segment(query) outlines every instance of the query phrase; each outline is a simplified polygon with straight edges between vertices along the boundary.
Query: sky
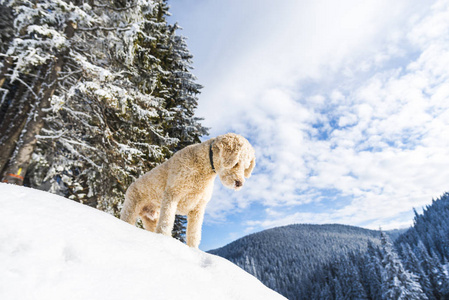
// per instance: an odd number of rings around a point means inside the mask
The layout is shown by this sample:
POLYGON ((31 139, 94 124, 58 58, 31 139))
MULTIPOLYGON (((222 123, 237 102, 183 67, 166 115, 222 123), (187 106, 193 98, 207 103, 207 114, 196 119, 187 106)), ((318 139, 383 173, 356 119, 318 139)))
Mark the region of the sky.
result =
POLYGON ((230 132, 241 134, 249 140, 256 150, 256 168, 240 192, 225 189, 217 179, 213 196, 206 210, 201 249, 207 250, 223 246, 247 234, 278 226, 299 223, 325 224, 336 223, 386 230, 408 227, 413 224, 413 207, 418 211, 449 190, 449 1, 396 0, 345 0, 333 1, 311 0, 256 1, 244 0, 169 0, 171 16, 169 22, 178 22, 183 29, 179 33, 188 38, 187 43, 193 57, 193 72, 203 86, 196 114, 210 130, 203 140, 230 132))

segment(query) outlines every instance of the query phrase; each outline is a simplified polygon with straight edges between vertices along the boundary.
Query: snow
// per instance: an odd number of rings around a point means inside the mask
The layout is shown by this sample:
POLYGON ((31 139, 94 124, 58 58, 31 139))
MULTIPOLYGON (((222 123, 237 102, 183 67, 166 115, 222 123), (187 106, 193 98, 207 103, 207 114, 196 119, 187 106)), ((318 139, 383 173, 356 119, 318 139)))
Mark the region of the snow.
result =
POLYGON ((61 299, 108 299, 241 299, 286 299, 264 286, 261 282, 225 259, 190 248, 174 239, 139 229, 103 212, 56 195, 33 189, 0 183, 0 299, 42 300, 61 299))

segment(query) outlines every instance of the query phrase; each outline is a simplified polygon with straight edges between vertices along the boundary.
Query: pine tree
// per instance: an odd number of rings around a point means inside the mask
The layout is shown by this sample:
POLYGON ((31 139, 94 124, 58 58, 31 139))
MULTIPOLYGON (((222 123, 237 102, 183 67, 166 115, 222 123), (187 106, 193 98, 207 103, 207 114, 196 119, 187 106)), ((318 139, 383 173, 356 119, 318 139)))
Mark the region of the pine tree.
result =
POLYGON ((409 244, 403 243, 401 244, 402 254, 402 261, 405 268, 416 276, 424 292, 428 298, 430 300, 436 299, 433 293, 433 289, 428 277, 425 273, 421 265, 421 263, 412 250, 409 244))
POLYGON ((435 253, 432 251, 430 256, 427 250, 423 243, 419 240, 416 250, 417 256, 421 263, 421 267, 431 285, 434 297, 437 299, 442 299, 449 295, 447 293, 448 280, 447 276, 444 271, 444 269, 435 253))
POLYGON ((371 299, 382 299, 382 293, 381 260, 381 254, 379 248, 370 241, 368 243, 367 251, 365 255, 364 260, 362 264, 362 268, 366 271, 362 273, 364 277, 364 284, 366 288, 368 295, 371 299))
POLYGON ((60 0, 31 2, 25 1, 4 0, 0 3, 7 18, 12 17, 12 21, 14 30, 7 33, 7 38, 2 44, 3 57, 0 83, 5 92, 2 98, 0 127, 2 152, 0 156, 0 174, 5 181, 21 184, 26 173, 37 141, 36 136, 44 125, 43 118, 50 106, 51 99, 56 89, 58 76, 64 65, 76 24, 83 24, 88 23, 92 20, 77 6, 60 0))
POLYGON ((187 48, 185 38, 176 33, 180 28, 177 24, 173 25, 167 24, 165 17, 169 14, 167 5, 165 0, 155 1, 154 13, 146 17, 150 20, 149 26, 155 39, 146 41, 142 38, 139 42, 139 47, 136 55, 139 59, 138 65, 146 71, 141 72, 139 84, 145 83, 141 78, 149 78, 146 88, 152 91, 152 95, 164 101, 166 111, 159 117, 164 118, 163 126, 166 133, 178 141, 171 150, 176 151, 190 144, 199 142, 199 137, 207 133, 206 129, 200 125, 201 119, 194 117, 194 112, 198 104, 198 95, 202 86, 196 83, 196 79, 191 72, 192 56, 187 48))
POLYGON ((333 296, 330 288, 328 284, 326 282, 324 286, 320 291, 319 295, 320 296, 316 298, 320 299, 327 300, 333 299, 333 296))
POLYGON ((182 242, 182 243, 186 243, 186 226, 187 220, 186 216, 178 215, 176 215, 174 225, 172 232, 172 237, 182 242))
POLYGON ((147 136, 155 131, 151 125, 158 116, 159 103, 149 95, 143 94, 132 84, 124 73, 128 71, 118 61, 132 54, 126 53, 124 49, 134 51, 128 46, 133 43, 134 23, 126 23, 127 19, 138 16, 142 9, 148 9, 143 1, 142 7, 133 5, 125 7, 93 6, 89 12, 96 18, 90 27, 78 27, 76 34, 72 40, 72 46, 63 72, 65 76, 52 99, 53 105, 46 118, 46 126, 40 136, 40 143, 35 156, 35 173, 30 179, 32 185, 50 184, 49 190, 81 202, 85 202, 116 214, 126 186, 129 182, 129 173, 139 174, 140 170, 148 166, 149 162, 163 159, 163 150, 147 136), (147 126, 149 130, 142 130, 142 126, 147 126), (45 174, 44 178, 39 178, 39 174, 45 174), (109 13, 106 17, 105 10, 109 13))
POLYGON ((178 150, 190 144, 198 142, 201 135, 207 134, 207 130, 201 126, 199 122, 201 119, 195 117, 194 112, 198 104, 197 94, 199 94, 202 86, 195 82, 196 79, 190 71, 192 69, 191 64, 192 56, 188 51, 186 42, 184 37, 177 35, 176 32, 179 28, 177 24, 169 27, 168 54, 166 58, 167 68, 172 70, 167 78, 168 93, 167 97, 168 109, 171 113, 171 117, 166 124, 168 133, 179 140, 177 147, 178 150))
POLYGON ((381 241, 382 249, 381 253, 382 257, 382 298, 385 299, 427 299, 427 297, 422 290, 422 288, 418 282, 416 276, 405 270, 391 243, 385 233, 381 231, 381 241))
POLYGON ((367 294, 361 282, 361 277, 358 270, 355 265, 357 261, 355 254, 350 253, 348 257, 343 260, 338 271, 338 275, 342 284, 343 292, 346 298, 351 299, 368 299, 367 294))
POLYGON ((334 299, 344 299, 344 297, 343 290, 339 279, 338 277, 333 279, 334 293, 334 299))

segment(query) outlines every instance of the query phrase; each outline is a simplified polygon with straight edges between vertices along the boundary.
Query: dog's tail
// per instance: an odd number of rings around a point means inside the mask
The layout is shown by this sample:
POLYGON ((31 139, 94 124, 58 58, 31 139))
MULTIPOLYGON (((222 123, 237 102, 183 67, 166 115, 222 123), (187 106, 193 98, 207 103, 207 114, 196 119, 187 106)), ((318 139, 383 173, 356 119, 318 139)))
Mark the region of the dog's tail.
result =
POLYGON ((136 219, 137 219, 136 210, 136 206, 135 202, 130 199, 126 194, 125 196, 125 200, 120 215, 120 219, 133 225, 135 225, 136 219))

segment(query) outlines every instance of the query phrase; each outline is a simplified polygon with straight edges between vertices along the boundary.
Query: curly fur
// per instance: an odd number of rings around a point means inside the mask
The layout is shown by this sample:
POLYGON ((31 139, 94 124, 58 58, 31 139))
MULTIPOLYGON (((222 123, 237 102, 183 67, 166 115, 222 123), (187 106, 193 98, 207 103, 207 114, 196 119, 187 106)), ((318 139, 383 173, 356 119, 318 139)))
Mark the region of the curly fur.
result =
POLYGON ((121 214, 121 219, 134 225, 138 217, 140 217, 146 230, 170 236, 176 214, 187 215, 187 245, 198 248, 201 237, 201 228, 206 206, 212 195, 214 180, 218 175, 224 186, 236 190, 240 190, 244 184, 245 178, 249 178, 255 166, 255 152, 249 142, 241 136, 233 133, 228 133, 202 143, 189 146, 175 153, 172 158, 147 173, 131 184, 126 193, 124 205, 121 214), (208 152, 212 143, 213 161, 216 172, 212 169, 208 152))

